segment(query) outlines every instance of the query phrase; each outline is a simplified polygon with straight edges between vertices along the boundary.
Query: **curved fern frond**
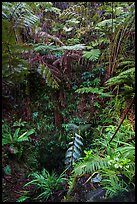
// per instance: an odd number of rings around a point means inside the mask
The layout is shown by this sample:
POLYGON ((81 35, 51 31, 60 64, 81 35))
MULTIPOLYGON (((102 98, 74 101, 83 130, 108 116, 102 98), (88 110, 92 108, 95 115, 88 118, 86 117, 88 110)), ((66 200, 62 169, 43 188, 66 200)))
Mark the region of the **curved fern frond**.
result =
POLYGON ((131 59, 130 60, 128 59, 125 60, 122 56, 121 59, 119 61, 118 68, 121 67, 125 66, 124 67, 123 69, 128 68, 126 67, 131 68, 135 66, 135 61, 131 59))
POLYGON ((35 15, 32 13, 32 9, 31 8, 27 3, 23 2, 13 2, 11 3, 3 2, 2 6, 3 14, 3 18, 5 18, 9 20, 10 21, 14 22, 14 28, 18 28, 21 27, 19 28, 31 27, 31 26, 36 24, 39 20, 39 18, 35 15))
MULTIPOLYGON (((105 20, 104 20, 100 22, 96 25, 95 29, 99 29, 99 30, 107 27, 108 28, 112 27, 112 19, 107 19, 105 20)), ((116 24, 116 20, 114 19, 113 18, 113 23, 116 24)))
POLYGON ((44 65, 44 63, 42 66, 41 64, 37 70, 42 76, 45 80, 46 78, 46 81, 47 85, 48 85, 53 88, 58 89, 59 88, 59 84, 57 83, 60 81, 58 77, 57 79, 57 75, 55 80, 55 77, 52 72, 50 68, 49 70, 49 67, 44 65), (57 80, 58 78, 58 81, 57 80))
POLYGON ((103 89, 94 88, 90 87, 82 87, 84 88, 80 88, 75 91, 75 92, 83 94, 86 93, 91 93, 96 94, 101 97, 113 97, 113 96, 110 92, 104 93, 103 94, 103 89))
POLYGON ((106 81, 106 85, 110 86, 114 85, 118 85, 124 83, 125 83, 130 80, 133 81, 135 78, 135 68, 131 68, 127 70, 122 72, 117 76, 113 77, 106 81))
POLYGON ((80 162, 75 166, 74 171, 76 175, 81 175, 89 173, 92 173, 101 169, 107 168, 109 166, 108 161, 106 158, 102 158, 98 156, 93 159, 89 161, 80 162))
POLYGON ((129 144, 125 142, 120 141, 118 142, 124 145, 123 147, 118 147, 115 152, 119 152, 122 156, 122 157, 127 158, 132 158, 133 161, 135 158, 135 148, 134 144, 129 144))
POLYGON ((42 54, 46 54, 50 51, 54 51, 57 50, 58 47, 54 45, 45 45, 45 43, 37 43, 39 44, 34 44, 33 47, 34 51, 39 53, 42 54))

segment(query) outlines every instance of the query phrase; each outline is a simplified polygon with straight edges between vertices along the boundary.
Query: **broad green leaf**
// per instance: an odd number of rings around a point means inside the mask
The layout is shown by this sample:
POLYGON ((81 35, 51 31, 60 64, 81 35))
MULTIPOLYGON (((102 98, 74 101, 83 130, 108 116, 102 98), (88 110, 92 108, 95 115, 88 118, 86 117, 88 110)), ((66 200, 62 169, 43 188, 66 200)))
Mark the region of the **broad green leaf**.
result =
POLYGON ((19 135, 20 128, 17 128, 13 136, 13 140, 14 138, 16 140, 18 137, 18 133, 19 135))
POLYGON ((34 133, 35 131, 35 129, 30 129, 27 133, 26 135, 27 137, 34 133))
POLYGON ((24 195, 20 197, 19 197, 16 202, 22 202, 28 199, 29 198, 31 197, 27 196, 24 196, 24 195))

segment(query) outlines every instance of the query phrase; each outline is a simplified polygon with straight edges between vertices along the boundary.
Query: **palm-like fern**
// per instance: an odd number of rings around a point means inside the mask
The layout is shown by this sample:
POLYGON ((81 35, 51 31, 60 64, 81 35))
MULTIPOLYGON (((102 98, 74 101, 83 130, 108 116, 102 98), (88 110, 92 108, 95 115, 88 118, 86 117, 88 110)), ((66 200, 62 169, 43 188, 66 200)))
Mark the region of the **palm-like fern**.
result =
POLYGON ((89 51, 83 51, 83 57, 89 60, 93 61, 97 61, 99 57, 100 53, 100 50, 98 49, 93 49, 89 51))
POLYGON ((2 46, 3 52, 3 70, 2 68, 3 73, 3 77, 4 77, 9 80, 15 81, 15 79, 20 80, 24 78, 24 75, 28 74, 28 64, 26 60, 24 58, 22 54, 31 49, 31 46, 22 43, 22 35, 23 29, 34 26, 38 21, 38 17, 37 16, 33 14, 32 10, 27 3, 23 2, 3 2, 2 7, 3 14, 2 24, 3 28, 2 29, 2 42, 3 48, 2 46))
POLYGON ((14 28, 19 28, 30 27, 38 22, 38 20, 39 20, 37 16, 32 13, 32 10, 30 6, 24 2, 13 2, 9 3, 11 2, 6 3, 8 2, 3 2, 2 7, 2 14, 3 16, 1 17, 8 19, 8 20, 12 20, 14 23, 14 28))

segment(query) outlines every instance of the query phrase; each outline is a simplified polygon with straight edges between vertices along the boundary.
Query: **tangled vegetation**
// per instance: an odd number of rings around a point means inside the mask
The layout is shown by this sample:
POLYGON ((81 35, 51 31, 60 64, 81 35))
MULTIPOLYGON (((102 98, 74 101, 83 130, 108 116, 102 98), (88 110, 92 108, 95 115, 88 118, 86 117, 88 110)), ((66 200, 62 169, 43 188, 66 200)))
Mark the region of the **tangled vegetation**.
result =
POLYGON ((2 2, 2 148, 3 202, 69 202, 118 201, 135 202, 135 180, 135 2, 2 2))

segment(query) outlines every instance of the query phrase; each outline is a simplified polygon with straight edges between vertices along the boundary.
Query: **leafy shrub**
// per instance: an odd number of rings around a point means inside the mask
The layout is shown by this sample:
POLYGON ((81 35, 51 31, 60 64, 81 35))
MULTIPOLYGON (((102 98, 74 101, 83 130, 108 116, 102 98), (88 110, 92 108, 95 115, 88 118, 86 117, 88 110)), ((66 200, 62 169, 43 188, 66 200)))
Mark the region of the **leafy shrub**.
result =
POLYGON ((35 198, 38 199, 48 200, 57 190, 62 189, 62 185, 64 182, 65 181, 64 172, 59 176, 54 172, 53 171, 50 175, 49 172, 45 169, 43 169, 41 173, 37 172, 33 173, 30 175, 33 179, 33 180, 24 185, 27 186, 31 184, 34 184, 36 187, 37 188, 41 190, 41 193, 35 198))
MULTIPOLYGON (((19 158, 21 157, 23 150, 23 146, 27 140, 28 142, 29 140, 29 136, 33 134, 35 131, 34 129, 26 130, 25 129, 21 130, 21 128, 17 128, 13 134, 12 132, 12 128, 10 128, 7 124, 3 124, 2 127, 2 144, 3 146, 8 145, 9 147, 8 149, 10 154, 17 154, 19 158)), ((20 120, 19 123, 14 123, 12 127, 22 126, 23 125, 24 127, 24 122, 23 124, 20 120)))
POLYGON ((35 131, 34 129, 30 129, 30 130, 23 132, 25 133, 20 133, 19 135, 20 130, 21 132, 20 128, 17 128, 15 131, 15 133, 13 135, 9 133, 5 134, 5 133, 3 134, 2 145, 11 144, 17 144, 21 142, 28 141, 29 141, 29 136, 35 132, 35 131))
MULTIPOLYGON (((103 129, 104 132, 101 138, 99 138, 95 140, 95 146, 91 143, 91 148, 96 147, 94 149, 84 150, 85 156, 83 156, 79 162, 75 163, 72 176, 70 178, 70 183, 73 184, 75 179, 80 176, 84 175, 85 174, 89 174, 89 178, 94 184, 94 181, 100 182, 101 187, 106 190, 106 192, 105 197, 110 198, 116 195, 120 192, 128 191, 133 188, 134 188, 135 183, 134 179, 135 175, 135 145, 133 141, 129 144, 126 142, 122 142, 122 140, 124 135, 121 136, 121 134, 117 133, 117 138, 114 139, 113 142, 108 145, 108 143, 112 135, 115 131, 115 126, 111 125, 110 125, 103 129), (95 174, 99 175, 99 179, 93 178, 95 174), (104 148, 106 148, 106 152, 104 154, 104 148), (104 140, 103 138, 104 135, 104 140)), ((123 134, 125 134, 125 139, 129 139, 129 134, 131 134, 131 126, 126 119, 120 129, 123 130, 123 134)), ((73 185, 69 186, 73 189, 73 185)))

